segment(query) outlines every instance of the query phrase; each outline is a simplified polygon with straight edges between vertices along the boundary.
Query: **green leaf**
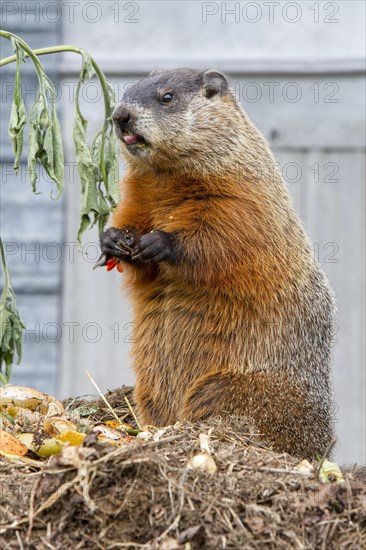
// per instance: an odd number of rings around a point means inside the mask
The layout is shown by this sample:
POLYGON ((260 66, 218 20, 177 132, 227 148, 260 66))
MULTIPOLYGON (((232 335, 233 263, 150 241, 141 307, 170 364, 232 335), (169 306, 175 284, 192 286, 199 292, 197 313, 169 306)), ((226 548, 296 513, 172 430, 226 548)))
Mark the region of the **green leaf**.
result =
POLYGON ((50 123, 47 128, 45 134, 44 143, 43 145, 45 154, 41 161, 51 179, 56 183, 58 193, 55 199, 58 199, 64 188, 64 162, 61 131, 57 116, 55 103, 53 99, 52 103, 50 123))
POLYGON ((0 305, 0 382, 5 384, 9 381, 11 373, 11 368, 14 361, 14 355, 17 354, 18 358, 17 364, 20 363, 22 356, 22 337, 25 324, 21 318, 16 306, 16 302, 14 293, 11 287, 10 275, 6 261, 2 240, 0 238, 0 249, 1 261, 4 277, 4 288, 2 294, 0 305), (5 363, 5 373, 2 372, 3 363, 5 363))
POLYGON ((118 203, 120 199, 119 182, 119 172, 118 153, 118 149, 117 140, 112 127, 109 135, 107 145, 105 161, 107 174, 107 182, 108 186, 107 188, 108 198, 112 208, 114 208, 118 203))
POLYGON ((26 123, 26 112, 21 93, 20 68, 20 63, 24 61, 24 56, 16 41, 12 39, 11 41, 16 54, 16 70, 14 86, 14 92, 8 130, 12 144, 15 158, 14 161, 14 169, 16 174, 18 173, 19 163, 22 153, 23 148, 24 130, 26 123))
MULTIPOLYGON (((87 53, 75 47, 75 50, 82 55, 82 67, 78 83, 73 134, 76 155, 81 183, 81 220, 78 235, 79 241, 85 229, 97 224, 101 232, 112 210, 119 200, 117 142, 113 132, 111 116, 115 103, 114 91, 99 68, 87 53), (101 130, 89 149, 86 137, 87 123, 80 110, 79 95, 81 85, 97 73, 103 91, 105 119, 101 130)), ((24 60, 24 50, 31 57, 38 76, 39 88, 36 100, 31 109, 29 117, 28 165, 32 189, 36 193, 37 181, 37 164, 42 165, 57 186, 57 199, 64 188, 64 162, 60 126, 57 116, 55 103, 57 95, 54 86, 47 76, 37 56, 25 42, 15 35, 1 31, 2 35, 10 39, 16 54, 16 68, 14 92, 9 125, 9 132, 14 152, 14 168, 17 173, 22 153, 24 133, 27 116, 21 93, 20 65, 24 60)), ((0 382, 7 383, 10 378, 14 355, 17 354, 19 364, 22 354, 22 334, 25 326, 16 307, 15 296, 10 285, 10 275, 6 262, 3 246, 0 238, 1 260, 4 273, 4 287, 0 304, 0 382)))
POLYGON ((86 78, 90 79, 96 74, 94 69, 90 55, 86 52, 84 51, 82 54, 82 61, 83 59, 82 68, 82 73, 79 78, 82 78, 82 82, 83 84, 86 79, 86 78))
POLYGON ((73 136, 75 152, 81 184, 81 196, 80 215, 81 219, 78 234, 78 240, 80 241, 82 234, 88 227, 92 227, 95 223, 98 216, 99 210, 98 197, 96 185, 98 178, 98 165, 93 161, 91 153, 87 143, 86 136, 87 121, 83 117, 78 107, 77 101, 73 131, 73 136))
MULTIPOLYGON (((43 143, 44 139, 42 135, 41 127, 41 122, 44 110, 41 97, 38 95, 36 100, 31 109, 30 116, 28 147, 28 171, 33 192, 36 192, 36 186, 38 178, 36 168, 37 162, 39 162, 43 151, 43 143)), ((44 122, 42 124, 44 127, 44 122)))
POLYGON ((52 122, 52 136, 54 155, 54 180, 57 186, 58 192, 56 199, 58 199, 64 188, 64 159, 62 143, 62 137, 60 125, 58 120, 56 111, 55 100, 53 101, 51 118, 52 122))
POLYGON ((28 170, 31 184, 33 192, 36 192, 36 188, 37 176, 36 168, 38 148, 38 138, 37 123, 30 119, 29 131, 28 144, 28 170))
POLYGON ((113 209, 118 203, 120 199, 119 178, 118 147, 118 143, 115 135, 111 116, 116 103, 115 98, 114 90, 110 84, 106 81, 106 86, 108 91, 109 103, 109 115, 105 125, 110 128, 106 140, 105 165, 107 176, 107 180, 105 183, 107 195, 107 199, 111 209, 113 209))
POLYGON ((108 220, 110 213, 111 209, 109 204, 105 198, 102 193, 100 193, 99 198, 99 206, 98 227, 98 228, 100 234, 103 230, 108 220))
MULTIPOLYGON (((89 149, 86 135, 87 123, 80 110, 79 96, 81 87, 87 78, 91 78, 95 73, 90 57, 84 53, 83 56, 83 63, 78 83, 76 96, 75 117, 73 133, 74 146, 81 186, 80 224, 78 232, 79 242, 84 231, 98 223, 99 229, 103 228, 108 219, 111 207, 107 190, 104 195, 102 188, 103 179, 101 172, 102 130, 98 133, 89 149)), ((113 162, 113 153, 111 148, 110 157, 110 163, 116 175, 116 171, 113 162)))
POLYGON ((36 166, 38 164, 42 165, 51 179, 56 183, 57 193, 56 200, 64 189, 64 159, 63 155, 61 131, 56 111, 55 102, 53 98, 50 112, 45 95, 40 92, 31 110, 30 117, 28 152, 28 168, 33 191, 36 192, 37 175, 36 166))
POLYGON ((50 178, 54 179, 54 170, 53 172, 54 156, 53 144, 52 133, 52 125, 50 124, 46 129, 43 137, 42 144, 43 148, 41 149, 40 160, 46 171, 50 177, 50 178))
MULTIPOLYGON (((97 164, 99 169, 100 169, 99 163, 100 159, 100 153, 102 137, 102 130, 100 130, 96 135, 94 139, 90 148, 92 160, 97 164)), ((101 180, 101 171, 99 171, 98 177, 98 181, 101 180)))

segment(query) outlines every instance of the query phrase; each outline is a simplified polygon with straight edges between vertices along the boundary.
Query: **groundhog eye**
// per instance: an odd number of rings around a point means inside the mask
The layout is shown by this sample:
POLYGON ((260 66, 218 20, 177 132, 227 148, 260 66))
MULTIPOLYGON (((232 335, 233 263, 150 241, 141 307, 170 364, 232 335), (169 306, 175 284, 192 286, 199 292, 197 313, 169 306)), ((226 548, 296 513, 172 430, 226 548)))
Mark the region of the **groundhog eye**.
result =
POLYGON ((171 101, 172 101, 173 97, 173 94, 171 93, 166 93, 162 96, 161 100, 162 102, 167 103, 171 101))

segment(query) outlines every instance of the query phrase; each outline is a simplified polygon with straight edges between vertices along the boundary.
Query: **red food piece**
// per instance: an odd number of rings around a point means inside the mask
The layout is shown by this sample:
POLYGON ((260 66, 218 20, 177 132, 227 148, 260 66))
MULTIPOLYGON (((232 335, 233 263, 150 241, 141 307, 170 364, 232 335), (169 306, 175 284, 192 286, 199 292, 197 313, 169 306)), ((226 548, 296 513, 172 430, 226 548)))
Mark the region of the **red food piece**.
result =
POLYGON ((116 267, 117 263, 117 262, 114 258, 110 258, 112 259, 109 259, 106 265, 107 269, 107 271, 110 271, 116 267))
POLYGON ((121 274, 123 271, 123 267, 119 261, 114 258, 110 258, 112 259, 109 259, 106 265, 107 269, 107 271, 110 271, 116 267, 117 267, 117 269, 121 274))

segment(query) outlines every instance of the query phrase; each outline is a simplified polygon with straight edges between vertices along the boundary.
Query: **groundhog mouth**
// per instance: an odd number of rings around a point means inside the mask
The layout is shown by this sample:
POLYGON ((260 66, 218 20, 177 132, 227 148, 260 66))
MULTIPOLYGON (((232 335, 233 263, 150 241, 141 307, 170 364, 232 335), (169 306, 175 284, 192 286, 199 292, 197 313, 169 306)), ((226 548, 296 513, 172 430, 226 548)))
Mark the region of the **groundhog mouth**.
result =
POLYGON ((137 134, 123 134, 122 139, 128 148, 129 149, 133 150, 135 149, 147 147, 149 145, 147 141, 141 135, 137 134))

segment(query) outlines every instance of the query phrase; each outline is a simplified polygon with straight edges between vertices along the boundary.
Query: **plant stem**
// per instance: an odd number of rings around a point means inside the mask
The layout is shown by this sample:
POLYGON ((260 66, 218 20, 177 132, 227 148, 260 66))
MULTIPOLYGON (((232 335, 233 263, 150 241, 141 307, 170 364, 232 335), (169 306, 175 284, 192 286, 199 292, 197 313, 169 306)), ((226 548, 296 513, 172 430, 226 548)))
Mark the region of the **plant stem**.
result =
MULTIPOLYGON (((39 69, 40 64, 37 56, 65 52, 73 52, 81 55, 86 54, 85 50, 71 45, 63 45, 32 50, 25 42, 16 35, 5 31, 0 31, 0 37, 9 39, 13 38, 18 41, 25 52, 26 57, 29 56, 32 60, 39 75, 40 75, 39 69)), ((107 178, 105 166, 104 151, 105 147, 106 133, 108 125, 108 119, 110 115, 109 108, 109 93, 107 83, 103 73, 92 57, 88 54, 94 70, 100 82, 103 94, 105 116, 102 130, 101 151, 101 156, 100 161, 101 171, 104 183, 107 185, 107 178)), ((16 54, 0 60, 0 67, 16 61, 16 54)), ((43 74, 41 74, 41 78, 43 79, 43 74)))
MULTIPOLYGON (((24 51, 26 56, 30 57, 35 67, 39 80, 41 86, 44 79, 44 74, 43 68, 37 57, 34 53, 32 49, 22 39, 17 36, 5 31, 0 31, 0 37, 6 38, 11 40, 12 38, 16 40, 24 51)), ((4 59, 0 61, 0 68, 4 61, 8 63, 12 61, 16 61, 16 55, 4 59)))
POLYGON ((10 286, 10 278, 9 271, 7 266, 5 254, 3 244, 1 237, 0 238, 0 254, 2 270, 3 270, 4 284, 3 293, 7 291, 9 291, 8 290, 10 286))

